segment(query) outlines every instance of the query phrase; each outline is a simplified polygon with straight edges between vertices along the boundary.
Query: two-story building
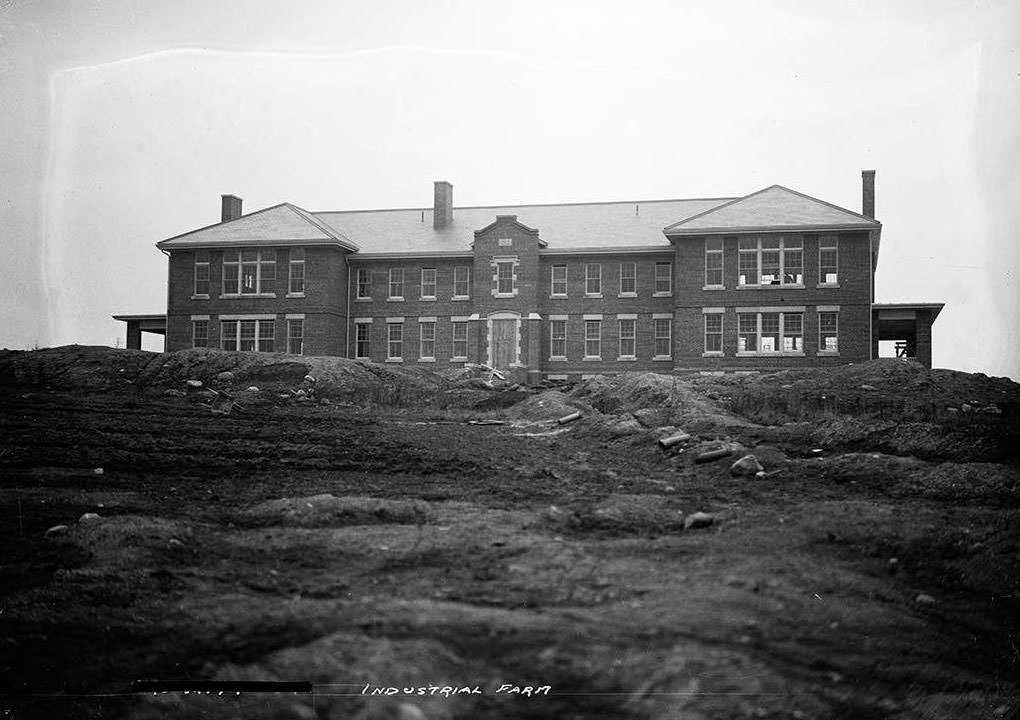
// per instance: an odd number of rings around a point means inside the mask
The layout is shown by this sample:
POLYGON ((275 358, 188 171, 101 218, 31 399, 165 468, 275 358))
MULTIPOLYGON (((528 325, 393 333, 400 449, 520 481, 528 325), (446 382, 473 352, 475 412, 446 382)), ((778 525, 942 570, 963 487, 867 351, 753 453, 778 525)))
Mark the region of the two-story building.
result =
MULTIPOLYGON (((432 207, 388 210, 309 212, 288 202, 244 215, 239 197, 223 195, 221 222, 156 243, 169 257, 169 291, 165 326, 167 350, 197 347, 351 357, 379 362, 442 367, 471 362, 505 369, 528 381, 634 370, 744 370, 857 362, 877 356, 885 313, 917 357, 930 365, 930 327, 942 305, 874 305, 874 279, 882 226, 874 217, 874 171, 864 171, 861 214, 776 185, 742 197, 547 205, 454 207, 449 182, 435 182, 432 207)), ((159 316, 120 316, 130 322, 159 316)))

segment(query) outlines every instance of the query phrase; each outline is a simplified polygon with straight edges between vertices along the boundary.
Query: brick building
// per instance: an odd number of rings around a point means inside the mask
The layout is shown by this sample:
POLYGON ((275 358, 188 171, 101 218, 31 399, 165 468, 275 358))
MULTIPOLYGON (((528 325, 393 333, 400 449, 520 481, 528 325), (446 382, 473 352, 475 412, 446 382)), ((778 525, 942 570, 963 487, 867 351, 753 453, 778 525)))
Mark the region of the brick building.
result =
MULTIPOLYGON (((893 329, 907 333, 902 345, 930 365, 930 328, 941 305, 874 305, 874 277, 882 225, 874 219, 874 171, 863 172, 863 212, 854 212, 777 185, 736 198, 454 208, 450 183, 436 181, 432 208, 312 213, 285 202, 244 216, 239 197, 223 195, 221 222, 156 243, 169 257, 169 291, 165 326, 167 351, 197 346, 361 358, 379 362, 442 366, 470 362, 496 366, 528 381, 634 370, 745 370, 854 362, 870 359, 893 329), (903 319, 913 311, 914 326, 903 319)), ((118 316, 128 322, 129 341, 160 316, 118 316)))

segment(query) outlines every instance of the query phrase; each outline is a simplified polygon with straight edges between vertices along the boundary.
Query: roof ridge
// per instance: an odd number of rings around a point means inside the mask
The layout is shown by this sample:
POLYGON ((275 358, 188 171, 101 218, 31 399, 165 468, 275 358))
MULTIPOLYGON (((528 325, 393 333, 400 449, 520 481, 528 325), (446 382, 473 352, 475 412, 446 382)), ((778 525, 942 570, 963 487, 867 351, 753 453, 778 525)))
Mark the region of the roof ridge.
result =
POLYGON ((283 204, 288 207, 302 218, 327 235, 339 241, 343 244, 349 245, 349 249, 356 251, 360 250, 360 246, 355 243, 348 237, 344 233, 337 230, 328 224, 317 218, 311 213, 292 203, 287 202, 283 204))
MULTIPOLYGON (((706 198, 680 198, 644 200, 625 200, 557 203, 533 203, 476 205, 454 206, 453 210, 476 210, 514 208, 555 207, 631 204, 724 201, 734 201, 742 198, 722 197, 708 197, 706 198)), ((373 208, 342 210, 326 210, 308 211, 315 215, 326 214, 345 214, 349 213, 433 211, 434 207, 427 207, 373 208)))

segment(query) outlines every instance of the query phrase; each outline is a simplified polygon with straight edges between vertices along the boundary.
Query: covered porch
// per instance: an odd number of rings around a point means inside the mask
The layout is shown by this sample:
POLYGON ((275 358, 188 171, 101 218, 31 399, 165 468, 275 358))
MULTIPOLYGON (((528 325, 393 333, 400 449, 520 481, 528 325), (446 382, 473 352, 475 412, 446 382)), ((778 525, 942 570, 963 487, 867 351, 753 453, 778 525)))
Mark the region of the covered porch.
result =
POLYGON ((944 303, 884 303, 872 305, 872 357, 879 358, 879 341, 895 341, 896 357, 915 359, 929 369, 932 365, 932 326, 944 306, 944 303))
POLYGON ((119 315, 111 316, 116 320, 126 322, 126 349, 142 349, 141 336, 143 332, 147 332, 164 336, 164 349, 165 347, 165 337, 167 329, 167 319, 165 314, 153 314, 149 315, 119 315))

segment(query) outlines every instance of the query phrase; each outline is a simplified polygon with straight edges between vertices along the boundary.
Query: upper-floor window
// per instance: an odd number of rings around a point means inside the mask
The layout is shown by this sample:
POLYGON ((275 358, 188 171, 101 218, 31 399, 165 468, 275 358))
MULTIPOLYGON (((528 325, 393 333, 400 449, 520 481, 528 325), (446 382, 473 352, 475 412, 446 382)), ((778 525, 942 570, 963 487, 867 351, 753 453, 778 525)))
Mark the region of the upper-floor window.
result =
POLYGON ((637 274, 635 262, 625 262, 620 264, 620 287, 619 294, 623 296, 631 296, 636 295, 637 290, 636 285, 636 278, 637 274))
POLYGON ((495 261, 496 273, 496 285, 495 292, 497 296, 505 296, 515 294, 515 271, 516 261, 512 259, 501 259, 495 261))
POLYGON ((654 295, 659 296, 667 296, 672 294, 672 263, 668 263, 657 262, 655 265, 655 276, 654 295))
POLYGON ((228 250, 224 252, 223 269, 223 295, 275 295, 276 267, 276 254, 274 249, 261 249, 259 250, 228 250))
POLYGON ((303 248, 294 248, 290 249, 289 266, 288 294, 297 295, 303 295, 305 288, 305 256, 303 248))
POLYGON ((738 352, 743 353, 772 354, 803 354, 803 313, 758 312, 760 313, 738 313, 738 352))
POLYGON ((567 265, 562 264, 560 265, 553 265, 551 269, 551 295, 555 297, 566 297, 568 285, 567 282, 567 265))
POLYGON ((739 284, 743 286, 756 286, 803 285, 803 252, 802 239, 782 236, 764 236, 739 239, 739 284))
POLYGON ((468 298, 470 294, 470 267, 466 266, 456 266, 454 269, 454 292, 453 294, 455 298, 468 298))
POLYGON ((226 350, 273 352, 275 343, 275 320, 267 319, 258 319, 246 320, 221 320, 221 349, 226 350))
POLYGON ((194 277, 194 285, 193 294, 196 296, 203 296, 208 297, 210 284, 210 270, 209 255, 208 251, 198 251, 195 256, 194 277))
POLYGON ((432 268, 423 268, 421 278, 421 299, 436 299, 436 269, 432 268))
POLYGON ((705 281, 704 283, 706 287, 722 287, 724 283, 723 278, 723 242, 722 238, 709 238, 705 240, 705 281))
POLYGON ((839 279, 838 274, 838 242, 837 238, 831 237, 824 237, 819 240, 819 282, 822 284, 828 284, 833 285, 838 284, 839 279))
POLYGON ((619 319, 619 356, 622 358, 634 358, 636 355, 636 334, 635 329, 636 323, 636 319, 619 319))
POLYGON ((366 299, 371 297, 371 275, 370 270, 363 268, 359 268, 357 271, 356 284, 356 298, 364 298, 366 299))
POLYGON ((723 331, 723 313, 704 313, 704 352, 707 354, 721 354, 723 349, 722 345, 723 331))
POLYGON ((304 330, 304 320, 300 318, 287 319, 287 352, 291 354, 303 355, 304 330))
POLYGON ((600 296, 602 291, 601 280, 601 264, 597 263, 588 263, 585 267, 585 294, 589 296, 600 296))
POLYGON ((404 268, 392 268, 389 270, 388 297, 390 299, 403 300, 404 268))

